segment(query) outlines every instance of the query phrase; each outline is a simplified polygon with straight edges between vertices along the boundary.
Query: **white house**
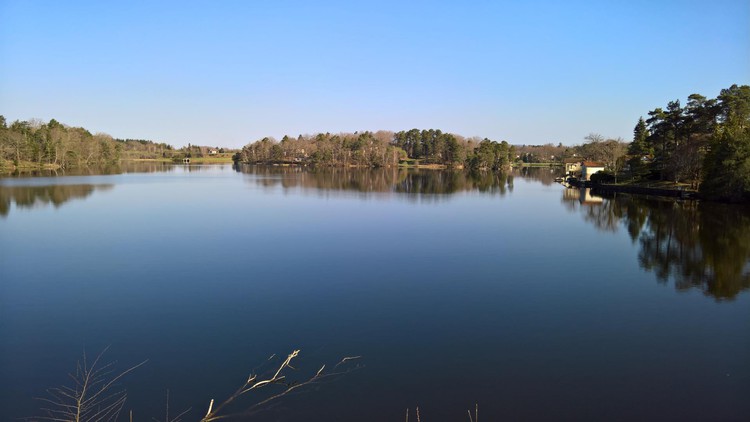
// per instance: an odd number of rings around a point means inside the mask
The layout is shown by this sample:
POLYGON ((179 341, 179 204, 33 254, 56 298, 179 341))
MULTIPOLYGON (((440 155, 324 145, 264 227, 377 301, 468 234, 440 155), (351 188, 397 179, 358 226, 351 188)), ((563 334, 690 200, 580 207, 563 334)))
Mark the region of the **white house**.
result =
POLYGON ((602 163, 590 161, 583 161, 581 164, 581 173, 582 171, 581 180, 584 181, 590 181, 590 177, 594 174, 605 169, 605 165, 602 163))

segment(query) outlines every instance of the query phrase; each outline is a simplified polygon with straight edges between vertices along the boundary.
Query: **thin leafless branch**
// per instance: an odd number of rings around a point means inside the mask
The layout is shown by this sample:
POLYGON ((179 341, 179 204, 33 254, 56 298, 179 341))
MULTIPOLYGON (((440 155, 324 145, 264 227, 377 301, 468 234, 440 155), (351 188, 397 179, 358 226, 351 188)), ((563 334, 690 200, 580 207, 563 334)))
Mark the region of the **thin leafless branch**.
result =
POLYGON ((285 371, 295 369, 292 365, 293 360, 299 356, 300 350, 293 350, 279 366, 271 376, 266 379, 259 379, 258 374, 250 374, 246 382, 221 404, 214 406, 215 400, 211 400, 208 410, 201 422, 210 422, 240 416, 248 416, 268 404, 302 388, 351 371, 358 367, 336 371, 340 366, 362 358, 359 356, 345 357, 334 366, 334 372, 326 373, 324 364, 312 377, 301 382, 288 380, 285 371), (253 404, 240 413, 226 414, 222 412, 228 405, 247 393, 273 385, 284 387, 281 391, 253 404))
POLYGON ((82 360, 77 363, 75 374, 69 374, 72 380, 72 385, 49 389, 47 398, 37 398, 48 406, 41 410, 46 414, 33 419, 41 421, 70 422, 112 422, 117 420, 122 410, 127 398, 125 390, 118 387, 117 382, 132 371, 146 363, 146 360, 119 373, 115 372, 113 363, 100 364, 100 360, 108 348, 106 348, 89 364, 85 351, 82 360))

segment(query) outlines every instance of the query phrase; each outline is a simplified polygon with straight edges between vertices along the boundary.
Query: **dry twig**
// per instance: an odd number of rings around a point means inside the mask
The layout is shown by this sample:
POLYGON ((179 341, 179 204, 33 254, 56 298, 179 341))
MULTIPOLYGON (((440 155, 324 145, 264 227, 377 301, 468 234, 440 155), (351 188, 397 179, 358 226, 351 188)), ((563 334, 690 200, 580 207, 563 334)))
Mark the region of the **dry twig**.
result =
POLYGON ((293 350, 269 378, 260 380, 257 374, 250 374, 244 384, 222 403, 215 406, 215 400, 211 400, 206 414, 200 422, 210 422, 242 415, 247 416, 262 406, 266 405, 301 388, 350 371, 354 369, 335 371, 342 365, 361 358, 360 356, 346 357, 336 364, 333 372, 325 373, 325 364, 310 378, 301 382, 289 381, 284 373, 289 369, 295 369, 292 365, 292 361, 299 356, 300 350, 293 350), (283 390, 265 399, 254 404, 239 414, 226 414, 222 413, 229 405, 242 396, 252 391, 273 385, 283 386, 283 390))
POLYGON ((73 382, 73 386, 64 386, 48 390, 49 398, 38 398, 48 406, 42 409, 47 415, 35 418, 42 421, 65 422, 108 422, 117 420, 122 410, 127 397, 125 389, 119 389, 116 383, 127 374, 146 363, 146 360, 119 373, 114 372, 113 363, 100 364, 101 358, 108 348, 105 348, 90 364, 84 351, 83 360, 78 362, 75 374, 69 374, 73 382))
MULTIPOLYGON (((181 418, 189 412, 192 408, 189 408, 176 416, 170 419, 169 412, 169 390, 167 390, 166 395, 165 417, 164 422, 181 422, 182 420, 181 418)), ((155 418, 151 418, 156 422, 162 422, 155 418)), ((131 412, 131 422, 132 422, 132 410, 131 412)))
POLYGON ((475 406, 475 412, 473 418, 470 410, 467 410, 470 422, 478 422, 478 403, 476 403, 475 406))

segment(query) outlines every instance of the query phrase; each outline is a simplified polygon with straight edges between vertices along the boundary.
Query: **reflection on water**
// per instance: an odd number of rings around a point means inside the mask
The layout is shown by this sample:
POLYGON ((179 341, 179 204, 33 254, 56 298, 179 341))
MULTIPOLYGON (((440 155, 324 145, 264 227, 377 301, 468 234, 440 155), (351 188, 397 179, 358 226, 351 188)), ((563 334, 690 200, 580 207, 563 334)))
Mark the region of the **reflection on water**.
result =
POLYGON ((42 169, 18 172, 8 175, 2 176, 11 178, 44 177, 77 176, 110 175, 126 173, 144 173, 167 172, 174 171, 175 168, 182 167, 186 168, 190 167, 199 168, 203 166, 176 166, 170 163, 141 161, 125 161, 120 163, 106 166, 94 166, 65 169, 55 169, 57 170, 42 169))
MULTIPOLYGON (((587 189, 563 189, 562 204, 568 211, 578 213, 601 232, 615 232, 624 228, 639 249, 638 261, 642 268, 655 274, 660 282, 672 281, 678 290, 697 288, 717 299, 730 299, 750 287, 750 209, 742 206, 661 199, 623 194, 604 196, 587 189)), ((459 172, 389 168, 378 169, 235 166, 235 171, 245 176, 245 181, 262 187, 309 190, 325 194, 353 192, 364 197, 374 194, 397 195, 412 201, 426 201, 439 200, 460 192, 473 192, 502 197, 513 191, 515 176, 551 185, 560 171, 548 168, 520 168, 509 174, 486 172, 459 172)), ((22 186, 14 183, 0 184, 0 216, 7 217, 14 203, 19 209, 50 205, 58 207, 70 200, 87 198, 97 190, 113 189, 113 184, 59 184, 22 186)), ((81 171, 99 174, 174 172, 190 173, 216 170, 217 166, 189 166, 158 163, 126 163, 106 169, 81 170, 73 174, 81 175, 81 171)))
POLYGON ((641 267, 656 274, 658 281, 665 283, 672 279, 677 290, 698 288, 708 295, 720 300, 733 298, 742 291, 750 288, 750 209, 742 206, 691 201, 680 201, 622 194, 602 196, 591 193, 589 189, 565 189, 562 200, 568 210, 581 213, 586 221, 594 225, 598 230, 614 232, 624 226, 633 242, 637 242, 640 248, 638 258, 641 267))
POLYGON ((84 350, 95 353, 110 344, 112 360, 127 366, 148 358, 150 366, 127 377, 129 408, 146 417, 164 412, 164 391, 169 387, 172 408, 193 409, 186 418, 199 420, 211 399, 229 396, 241 377, 272 354, 303 348, 300 372, 317 370, 316 363, 337 362, 344 356, 363 356, 366 369, 311 393, 290 397, 252 420, 356 420, 361 422, 398 420, 406 407, 424 406, 431 422, 459 420, 468 403, 482 403, 485 420, 546 420, 552 411, 561 420, 648 420, 663 414, 674 420, 740 420, 749 413, 747 341, 750 296, 740 277, 747 273, 749 222, 735 207, 714 208, 693 203, 600 197, 585 191, 565 191, 563 205, 551 169, 522 169, 507 176, 419 170, 300 169, 267 167, 237 172, 229 166, 153 166, 164 173, 0 180, 9 215, 0 219, 0 377, 7 385, 0 403, 10 421, 38 413, 45 388, 66 383, 68 371, 84 350), (679 287, 697 283, 687 298, 670 286, 661 289, 643 267, 677 281, 679 287), (574 254, 595 254, 599 261, 583 267, 574 254), (51 205, 75 198, 87 198, 56 210, 51 205), (117 187, 97 197, 102 182, 117 187), (15 202, 44 206, 25 212, 15 202), (327 194, 355 196, 328 201, 327 194), (713 297, 734 299, 715 304, 713 297))
POLYGON ((83 184, 66 184, 64 176, 85 176, 114 175, 128 173, 187 173, 216 171, 229 166, 222 164, 196 165, 181 165, 159 162, 121 162, 123 163, 102 167, 89 167, 64 170, 38 170, 19 172, 0 178, 0 190, 0 216, 4 217, 9 214, 12 202, 19 208, 32 208, 38 206, 52 205, 58 207, 70 200, 87 198, 95 191, 100 191, 112 189, 114 185, 107 183, 83 184), (45 177, 52 178, 49 185, 39 185, 35 182, 45 177), (54 184, 57 177, 61 177, 60 184, 54 184))
POLYGON ((522 167, 514 169, 513 174, 522 178, 537 181, 546 186, 549 186, 555 183, 555 178, 564 175, 564 171, 562 167, 522 167))
POLYGON ((563 204, 569 205, 569 208, 576 201, 583 205, 599 205, 603 203, 603 199, 601 196, 593 195, 590 189, 585 188, 577 189, 570 188, 563 191, 563 204))
POLYGON ((351 191, 361 193, 394 193, 412 195, 441 195, 469 191, 474 191, 501 196, 513 191, 513 175, 490 172, 460 172, 390 168, 371 169, 349 168, 309 168, 286 166, 256 166, 242 165, 235 166, 235 170, 249 176, 246 181, 265 187, 281 187, 285 189, 297 188, 330 191, 351 191))
POLYGON ((0 216, 5 217, 9 214, 12 202, 19 208, 29 208, 52 205, 55 207, 59 207, 66 202, 75 199, 83 199, 89 196, 96 190, 110 190, 114 186, 110 184, 100 184, 96 185, 88 184, 77 184, 75 185, 57 185, 35 186, 6 186, 0 185, 0 216))

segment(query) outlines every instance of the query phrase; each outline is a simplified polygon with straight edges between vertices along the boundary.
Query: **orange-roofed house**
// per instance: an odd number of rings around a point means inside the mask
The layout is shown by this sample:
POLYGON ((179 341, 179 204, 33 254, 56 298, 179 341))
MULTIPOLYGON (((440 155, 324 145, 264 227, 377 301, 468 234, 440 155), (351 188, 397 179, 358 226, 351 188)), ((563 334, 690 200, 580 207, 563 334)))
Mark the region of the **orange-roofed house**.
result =
POLYGON ((594 174, 605 169, 605 165, 602 163, 591 161, 583 161, 581 164, 581 170, 582 174, 581 176, 581 180, 586 181, 590 181, 590 177, 594 174))

